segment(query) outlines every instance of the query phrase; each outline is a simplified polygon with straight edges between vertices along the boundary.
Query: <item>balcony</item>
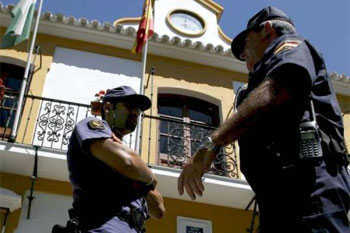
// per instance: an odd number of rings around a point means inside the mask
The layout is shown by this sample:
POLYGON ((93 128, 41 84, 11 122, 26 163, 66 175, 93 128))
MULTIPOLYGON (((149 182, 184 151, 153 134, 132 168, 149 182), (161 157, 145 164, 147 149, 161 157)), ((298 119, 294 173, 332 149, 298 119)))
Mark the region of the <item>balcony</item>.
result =
MULTIPOLYGON (((0 142, 0 171, 31 176, 33 171, 34 155, 38 154, 39 158, 38 169, 38 176, 50 179, 68 181, 68 173, 66 161, 66 153, 70 137, 76 123, 89 116, 93 116, 88 105, 30 95, 27 95, 21 117, 20 125, 15 143, 8 143, 7 139, 12 127, 11 118, 16 110, 3 104, 1 109, 2 117, 7 116, 10 120, 3 121, 9 123, 4 125, 0 142)), ((142 134, 142 157, 154 171, 158 178, 161 189, 164 195, 175 198, 188 199, 188 197, 181 197, 177 195, 176 183, 181 169, 197 149, 204 137, 208 136, 215 128, 192 122, 184 122, 161 116, 144 115, 142 134)), ((200 202, 233 207, 244 208, 252 196, 252 192, 244 180, 240 179, 241 175, 239 170, 235 145, 230 145, 222 150, 206 176, 205 181, 208 195, 199 199, 200 202)), ((16 107, 16 101, 12 99, 12 105, 16 107)))
MULTIPOLYGON (((65 153, 73 130, 76 123, 85 118, 91 116, 90 106, 88 105, 47 98, 30 95, 27 95, 24 113, 22 117, 21 129, 24 133, 20 133, 16 141, 22 144, 37 146, 46 150, 51 150, 57 152, 65 153)), ((188 123, 170 118, 144 115, 144 122, 147 123, 149 128, 156 127, 157 135, 156 134, 157 141, 152 140, 151 130, 143 134, 142 140, 148 142, 148 151, 142 151, 143 155, 147 153, 147 160, 148 164, 178 169, 181 169, 186 162, 190 159, 192 154, 197 150, 202 140, 212 132, 215 128, 195 123, 188 123), (157 153, 156 157, 152 159, 150 153, 152 146, 156 148, 157 153)), ((235 145, 231 145, 223 149, 215 161, 210 171, 211 174, 235 178, 239 178, 239 172, 237 162, 237 157, 235 145)), ((3 124, 1 130, 2 140, 5 140, 10 135, 18 96, 8 96, 2 101, 0 108, 3 124)))

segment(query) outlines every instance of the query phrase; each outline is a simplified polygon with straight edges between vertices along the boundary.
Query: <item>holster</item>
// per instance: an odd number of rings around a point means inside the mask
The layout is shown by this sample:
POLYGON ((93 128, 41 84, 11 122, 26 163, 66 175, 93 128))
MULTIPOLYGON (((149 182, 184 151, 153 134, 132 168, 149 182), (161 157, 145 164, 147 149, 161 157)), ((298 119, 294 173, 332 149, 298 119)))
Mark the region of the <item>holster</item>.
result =
POLYGON ((79 220, 77 216, 74 212, 74 209, 69 209, 69 218, 70 218, 67 222, 66 226, 62 226, 57 224, 53 226, 52 231, 52 233, 81 233, 81 231, 79 227, 79 220))
POLYGON ((141 209, 136 208, 132 206, 130 206, 130 213, 126 213, 122 212, 116 214, 120 220, 127 222, 131 228, 134 228, 137 232, 142 233, 146 232, 145 226, 145 222, 147 219, 147 218, 141 209))

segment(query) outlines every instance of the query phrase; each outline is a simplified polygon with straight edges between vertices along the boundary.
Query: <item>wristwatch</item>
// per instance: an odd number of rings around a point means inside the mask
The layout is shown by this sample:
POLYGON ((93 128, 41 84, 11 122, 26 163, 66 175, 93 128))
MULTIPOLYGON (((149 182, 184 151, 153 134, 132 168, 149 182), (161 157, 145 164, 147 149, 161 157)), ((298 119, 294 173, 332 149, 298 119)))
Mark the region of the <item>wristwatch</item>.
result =
POLYGON ((212 138, 209 136, 208 136, 204 138, 202 144, 199 146, 198 151, 203 149, 206 150, 211 151, 217 155, 220 151, 221 150, 221 146, 219 146, 213 143, 212 138))
POLYGON ((152 180, 144 186, 149 190, 150 191, 151 191, 155 190, 156 184, 155 185, 155 180, 153 177, 152 180))

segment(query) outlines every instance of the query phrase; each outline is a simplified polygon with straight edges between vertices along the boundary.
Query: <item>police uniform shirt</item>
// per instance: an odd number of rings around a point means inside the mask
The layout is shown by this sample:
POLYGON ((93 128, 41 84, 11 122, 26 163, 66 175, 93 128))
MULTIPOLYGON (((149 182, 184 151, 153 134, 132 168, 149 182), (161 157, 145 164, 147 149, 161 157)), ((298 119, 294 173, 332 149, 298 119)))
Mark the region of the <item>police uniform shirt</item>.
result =
MULTIPOLYGON (((338 177, 332 177, 326 171, 324 162, 318 169, 318 176, 323 177, 316 186, 311 174, 304 174, 298 170, 291 174, 283 173, 283 165, 282 157, 292 160, 297 157, 297 132, 298 126, 301 121, 310 119, 310 111, 306 110, 309 95, 313 101, 317 117, 317 121, 322 131, 331 137, 337 145, 344 146, 344 129, 340 110, 331 81, 327 78, 325 66, 322 58, 314 48, 305 40, 297 35, 285 35, 278 38, 267 48, 263 57, 255 66, 249 77, 247 90, 243 93, 239 103, 242 103, 246 97, 266 79, 276 79, 294 98, 294 102, 287 103, 275 110, 263 119, 259 119, 258 127, 249 130, 247 134, 239 138, 240 152, 240 161, 241 169, 247 180, 257 195, 259 206, 261 223, 268 227, 276 227, 278 223, 295 223, 297 214, 313 216, 323 213, 332 214, 344 209, 339 203, 350 203, 346 193, 350 191, 344 185, 344 178, 338 177), (334 202, 334 195, 344 199, 334 202), (315 75, 320 72, 325 72, 325 76, 315 75), (335 195, 336 189, 344 190, 335 195), (309 196, 305 198, 306 193, 311 194, 312 198, 309 196), (305 204, 305 210, 299 209, 305 204), (281 210, 284 214, 278 214, 281 210), (307 203, 303 203, 305 199, 307 203)), ((334 156, 329 154, 324 157, 334 156)))
POLYGON ((101 216, 106 215, 106 217, 116 211, 130 212, 130 207, 141 208, 146 211, 147 209, 145 201, 142 197, 137 196, 130 188, 131 180, 120 174, 92 155, 89 148, 90 144, 93 140, 112 138, 112 131, 107 122, 96 118, 89 117, 76 124, 71 137, 67 155, 69 174, 70 180, 73 186, 73 195, 74 199, 73 206, 76 211, 90 220, 96 216, 101 216))
MULTIPOLYGON (((260 119, 261 124, 254 130, 250 130, 246 136, 241 137, 239 141, 242 155, 243 153, 246 158, 260 150, 260 154, 272 140, 287 144, 293 144, 288 148, 295 148, 295 131, 300 121, 310 119, 310 112, 305 110, 309 94, 314 102, 318 122, 321 129, 333 138, 341 143, 344 141, 344 131, 340 108, 337 102, 332 84, 330 80, 325 78, 321 79, 316 76, 314 58, 309 49, 310 44, 302 38, 297 35, 285 35, 276 39, 266 50, 264 56, 261 61, 256 64, 253 71, 249 76, 248 87, 243 96, 247 97, 251 91, 258 87, 265 79, 277 79, 282 86, 287 88, 296 99, 294 103, 290 103, 274 112, 265 119, 260 119), (252 143, 257 144, 255 147, 248 146, 252 143)), ((248 170, 249 165, 245 166, 245 162, 250 163, 243 158, 242 170, 248 170)), ((324 64, 316 64, 316 67, 324 65, 324 64)), ((260 158, 264 160, 267 158, 260 158)), ((242 102, 243 98, 239 101, 242 102)))

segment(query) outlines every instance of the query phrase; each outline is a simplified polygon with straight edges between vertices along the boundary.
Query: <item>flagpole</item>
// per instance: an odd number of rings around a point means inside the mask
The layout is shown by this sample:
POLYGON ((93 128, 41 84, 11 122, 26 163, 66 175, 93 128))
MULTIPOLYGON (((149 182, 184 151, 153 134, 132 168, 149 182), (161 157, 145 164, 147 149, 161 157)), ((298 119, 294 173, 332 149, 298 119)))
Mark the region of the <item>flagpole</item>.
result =
MULTIPOLYGON (((142 72, 140 84, 140 94, 143 95, 144 93, 144 82, 146 71, 147 58, 148 50, 148 40, 146 40, 146 43, 143 49, 142 64, 142 72)), ((138 120, 138 125, 136 133, 136 140, 135 147, 135 151, 139 153, 140 157, 141 155, 141 147, 142 149, 141 143, 142 131, 142 127, 143 113, 142 113, 138 120)))
POLYGON ((25 70, 24 77, 22 83, 19 97, 17 106, 17 110, 15 116, 13 127, 11 133, 10 141, 14 142, 17 134, 18 124, 19 126, 19 120, 24 99, 24 95, 28 79, 29 72, 32 58, 32 54, 33 52, 37 34, 41 13, 42 8, 43 0, 40 0, 37 16, 32 39, 30 48, 27 59, 27 62, 25 70))

